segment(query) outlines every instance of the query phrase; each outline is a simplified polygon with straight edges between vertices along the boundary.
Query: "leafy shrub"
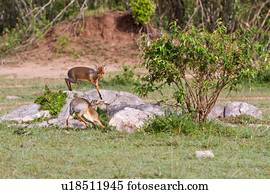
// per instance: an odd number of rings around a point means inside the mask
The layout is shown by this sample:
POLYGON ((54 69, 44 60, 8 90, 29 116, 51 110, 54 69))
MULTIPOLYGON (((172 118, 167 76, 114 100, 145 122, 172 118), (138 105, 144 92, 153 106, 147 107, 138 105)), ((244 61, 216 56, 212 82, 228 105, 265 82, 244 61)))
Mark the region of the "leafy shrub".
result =
POLYGON ((165 34, 160 38, 151 42, 143 42, 142 47, 144 60, 143 65, 147 68, 148 72, 142 79, 142 84, 137 88, 137 92, 141 95, 145 95, 156 90, 160 91, 164 86, 168 86, 174 88, 174 99, 183 110, 191 114, 196 121, 200 122, 204 122, 217 100, 222 90, 226 88, 232 89, 236 84, 240 83, 240 79, 252 76, 259 70, 251 63, 253 55, 256 55, 256 45, 251 43, 252 32, 246 31, 237 31, 229 35, 225 26, 219 23, 215 32, 209 32, 204 29, 200 29, 192 27, 185 31, 181 31, 175 23, 171 28, 172 34, 170 35, 165 34), (189 79, 188 75, 192 76, 189 79))
MULTIPOLYGON (((124 66, 121 72, 120 72, 115 75, 104 76, 106 77, 100 81, 100 86, 103 88, 111 89, 115 90, 119 90, 128 91, 130 92, 134 90, 134 88, 138 83, 138 79, 132 69, 127 66, 124 66)), ((89 88, 89 83, 85 83, 87 82, 83 83, 83 87, 85 87, 89 88)))
POLYGON ((9 29, 5 28, 4 33, 0 38, 0 55, 3 54, 1 55, 8 53, 8 52, 22 44, 25 44, 29 38, 37 37, 41 37, 42 33, 42 29, 48 24, 48 20, 44 17, 40 18, 39 19, 39 20, 32 19, 27 25, 21 22, 22 23, 17 23, 17 25, 13 28, 9 29))
POLYGON ((109 124, 109 119, 106 113, 107 112, 103 110, 98 107, 97 110, 97 112, 99 116, 101 123, 106 127, 102 129, 104 132, 111 131, 112 129, 111 125, 110 127, 109 124))
POLYGON ((146 24, 150 22, 152 14, 153 15, 155 11, 155 9, 156 7, 154 2, 151 0, 132 0, 130 1, 130 5, 132 13, 132 14, 136 21, 141 24, 146 24))
POLYGON ((70 41, 68 37, 63 35, 64 36, 59 36, 57 39, 54 47, 57 53, 64 53, 70 42, 70 41))
POLYGON ((6 28, 4 35, 2 36, 0 36, 0 54, 3 54, 14 48, 20 44, 22 43, 25 38, 25 27, 21 26, 22 27, 18 27, 8 30, 6 28))
POLYGON ((235 128, 222 125, 221 123, 217 123, 212 121, 208 121, 204 123, 198 123, 194 121, 190 115, 180 115, 175 113, 171 113, 164 116, 157 116, 155 117, 147 123, 145 125, 142 129, 143 131, 153 133, 159 133, 161 132, 172 133, 190 135, 205 135, 226 136, 233 136, 237 134, 235 128))
POLYGON ((197 130, 198 125, 192 120, 190 116, 186 115, 179 116, 181 115, 171 113, 165 116, 157 116, 144 126, 143 129, 146 132, 152 132, 156 133, 163 132, 174 132, 178 133, 189 134, 197 130))
POLYGON ((220 119, 224 122, 235 124, 245 124, 243 125, 250 124, 255 124, 261 121, 257 119, 256 118, 249 115, 240 115, 236 116, 232 116, 220 119))
POLYGON ((260 83, 269 83, 270 81, 270 69, 266 69, 259 71, 254 77, 253 81, 260 83))
POLYGON ((122 85, 129 85, 135 83, 137 81, 135 77, 135 75, 132 69, 127 66, 124 66, 120 74, 117 75, 110 80, 113 84, 122 85))
MULTIPOLYGON (((59 1, 54 1, 51 5, 46 8, 46 18, 50 19, 48 20, 53 20, 70 2, 70 0, 63 0, 59 1)), ((78 1, 74 3, 63 13, 61 20, 62 19, 70 18, 74 16, 79 12, 80 8, 81 1, 78 1)))
POLYGON ((36 98, 36 99, 34 102, 41 105, 41 109, 49 111, 51 115, 56 116, 57 116, 59 112, 60 112, 66 101, 67 94, 60 90, 58 91, 51 91, 46 84, 44 94, 40 96, 36 98))

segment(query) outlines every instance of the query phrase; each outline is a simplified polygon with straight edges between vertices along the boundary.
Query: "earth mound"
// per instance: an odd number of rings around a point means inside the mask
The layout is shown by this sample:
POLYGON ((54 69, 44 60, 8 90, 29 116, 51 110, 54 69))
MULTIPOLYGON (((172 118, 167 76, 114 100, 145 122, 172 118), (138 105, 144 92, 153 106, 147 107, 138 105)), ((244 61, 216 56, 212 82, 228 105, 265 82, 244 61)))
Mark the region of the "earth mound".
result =
POLYGON ((137 43, 140 33, 144 30, 141 25, 137 25, 129 12, 114 11, 110 11, 99 15, 85 17, 84 21, 67 21, 61 22, 54 26, 46 35, 43 39, 35 42, 34 46, 14 55, 8 57, 2 60, 2 64, 0 67, 0 75, 10 75, 15 78, 31 78, 35 77, 56 78, 61 78, 65 76, 68 69, 75 66, 93 66, 100 64, 107 64, 107 71, 119 71, 122 65, 128 65, 133 67, 139 64, 139 51, 137 43))

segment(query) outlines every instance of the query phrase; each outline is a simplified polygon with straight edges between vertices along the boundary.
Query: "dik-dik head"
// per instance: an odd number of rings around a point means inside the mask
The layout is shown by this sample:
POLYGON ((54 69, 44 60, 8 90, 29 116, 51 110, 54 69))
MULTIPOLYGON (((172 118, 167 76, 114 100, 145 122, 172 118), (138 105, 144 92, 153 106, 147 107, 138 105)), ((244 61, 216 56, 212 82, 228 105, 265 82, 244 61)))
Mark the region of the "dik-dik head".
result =
POLYGON ((105 66, 103 65, 99 65, 101 66, 96 67, 96 70, 98 75, 100 79, 102 79, 105 73, 105 66))
POLYGON ((107 110, 107 106, 110 104, 103 100, 92 100, 90 101, 91 107, 92 107, 96 110, 98 108, 102 109, 103 110, 107 110))

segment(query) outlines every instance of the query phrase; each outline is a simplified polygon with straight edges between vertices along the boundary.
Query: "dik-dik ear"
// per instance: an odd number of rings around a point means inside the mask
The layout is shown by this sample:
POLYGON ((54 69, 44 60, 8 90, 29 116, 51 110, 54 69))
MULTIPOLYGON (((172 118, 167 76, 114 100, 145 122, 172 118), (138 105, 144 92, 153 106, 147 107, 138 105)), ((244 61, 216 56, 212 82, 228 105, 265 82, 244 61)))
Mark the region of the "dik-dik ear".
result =
POLYGON ((105 72, 105 65, 100 65, 97 67, 97 71, 101 74, 104 74, 105 72))

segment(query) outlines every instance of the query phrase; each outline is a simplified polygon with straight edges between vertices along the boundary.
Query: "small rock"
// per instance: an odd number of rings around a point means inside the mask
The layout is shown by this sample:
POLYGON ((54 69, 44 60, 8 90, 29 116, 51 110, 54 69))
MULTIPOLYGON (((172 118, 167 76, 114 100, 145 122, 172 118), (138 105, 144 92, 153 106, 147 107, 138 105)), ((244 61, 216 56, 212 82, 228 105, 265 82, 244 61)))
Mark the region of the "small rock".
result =
MULTIPOLYGON (((83 123, 79 121, 74 119, 70 119, 69 121, 69 125, 68 128, 74 128, 85 129, 86 128, 84 124, 83 123)), ((60 125, 63 127, 68 127, 65 125, 60 125)), ((87 125, 92 125, 90 123, 87 125)))
POLYGON ((49 125, 47 121, 44 121, 42 122, 29 124, 27 127, 28 128, 41 127, 48 127, 49 125))
POLYGON ((38 110, 40 109, 40 105, 36 104, 28 104, 30 105, 25 105, 21 106, 7 114, 1 117, 0 116, 0 120, 5 121, 15 121, 19 123, 25 122, 29 122, 39 118, 45 117, 48 118, 50 117, 49 111, 38 110))
POLYGON ((214 158, 214 154, 213 154, 212 150, 203 150, 199 151, 196 151, 195 154, 197 158, 214 158))
POLYGON ((224 106, 219 105, 215 105, 217 106, 214 106, 210 113, 208 114, 207 118, 210 119, 223 118, 224 116, 224 108, 225 110, 224 106))
POLYGON ((262 111, 261 111, 256 107, 252 105, 245 102, 234 102, 227 104, 225 107, 224 116, 227 117, 234 116, 245 115, 249 115, 259 119, 263 118, 262 117, 262 111))
POLYGON ((6 96, 6 99, 9 100, 14 100, 21 99, 21 97, 17 96, 6 96))
POLYGON ((22 148, 27 148, 34 147, 35 146, 35 142, 33 140, 29 140, 24 142, 19 146, 22 148))
POLYGON ((48 124, 51 125, 57 125, 59 123, 58 119, 50 119, 49 121, 48 119, 48 124))
MULTIPOLYGON (((20 120, 25 123, 25 122, 29 122, 34 120, 33 117, 32 117, 28 115, 24 117, 20 120)), ((19 120, 18 118, 17 120, 19 120)))

